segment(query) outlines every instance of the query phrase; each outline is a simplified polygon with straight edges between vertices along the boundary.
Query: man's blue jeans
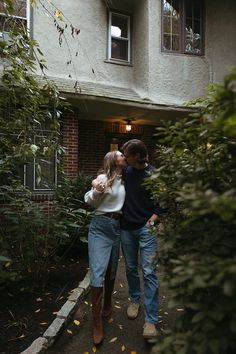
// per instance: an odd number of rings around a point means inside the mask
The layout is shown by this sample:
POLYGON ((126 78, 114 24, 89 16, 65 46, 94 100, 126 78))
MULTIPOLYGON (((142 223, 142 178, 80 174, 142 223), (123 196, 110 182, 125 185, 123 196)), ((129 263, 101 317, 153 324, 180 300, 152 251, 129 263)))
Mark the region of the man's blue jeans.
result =
POLYGON ((144 296, 145 318, 145 322, 154 323, 158 322, 159 295, 158 286, 158 280, 156 272, 156 267, 153 261, 153 257, 155 256, 157 249, 157 238, 155 234, 151 233, 150 229, 147 225, 135 230, 121 230, 121 242, 123 254, 125 259, 127 280, 129 287, 129 293, 132 303, 136 303, 140 301, 141 295, 140 281, 138 271, 138 255, 140 251, 140 261, 142 269, 144 282, 144 296))

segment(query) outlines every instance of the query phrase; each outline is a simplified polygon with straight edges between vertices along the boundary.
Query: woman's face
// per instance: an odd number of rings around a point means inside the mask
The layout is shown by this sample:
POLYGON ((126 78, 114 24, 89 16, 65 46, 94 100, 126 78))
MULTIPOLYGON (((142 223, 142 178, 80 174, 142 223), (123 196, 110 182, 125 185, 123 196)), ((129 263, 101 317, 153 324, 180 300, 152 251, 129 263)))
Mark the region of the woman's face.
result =
POLYGON ((126 167, 127 163, 126 165, 126 162, 124 155, 120 152, 117 152, 116 157, 116 163, 117 167, 121 167, 122 168, 126 167))

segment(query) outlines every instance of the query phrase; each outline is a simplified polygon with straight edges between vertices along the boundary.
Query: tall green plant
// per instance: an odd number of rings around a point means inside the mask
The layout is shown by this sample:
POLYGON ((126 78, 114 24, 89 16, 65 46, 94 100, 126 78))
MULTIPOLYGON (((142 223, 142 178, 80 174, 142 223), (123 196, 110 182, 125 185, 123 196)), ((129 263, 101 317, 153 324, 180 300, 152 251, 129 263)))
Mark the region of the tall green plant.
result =
POLYGON ((192 102, 198 107, 196 112, 191 117, 158 129, 157 133, 158 143, 157 147, 158 153, 157 163, 159 167, 149 180, 147 188, 153 191, 153 198, 163 206, 167 207, 168 211, 163 218, 163 230, 159 236, 160 242, 159 261, 164 265, 166 273, 165 280, 171 294, 170 307, 182 307, 184 311, 161 342, 156 345, 153 353, 170 354, 234 354, 236 349, 236 217, 236 70, 225 76, 224 84, 210 87, 208 97, 192 102))
POLYGON ((42 286, 46 284, 49 265, 50 265, 58 259, 57 252, 60 246, 66 242, 69 237, 65 220, 61 216, 61 210, 56 201, 49 201, 46 203, 38 203, 32 200, 30 193, 23 192, 16 197, 13 193, 11 198, 5 205, 1 207, 0 212, 4 217, 4 225, 1 229, 5 244, 5 250, 10 257, 8 269, 22 277, 32 278, 36 284, 42 286))
MULTIPOLYGON (((64 104, 55 85, 48 81, 44 71, 46 67, 43 55, 36 41, 29 36, 26 28, 12 16, 13 9, 12 0, 7 0, 6 5, 6 12, 8 16, 9 37, 7 41, 0 40, 1 63, 2 73, 0 80, 0 182, 0 203, 2 207, 0 211, 0 244, 1 248, 0 253, 4 257, 13 256, 11 245, 14 244, 18 255, 17 263, 21 263, 21 267, 15 267, 22 270, 27 269, 34 272, 40 277, 40 272, 45 269, 44 265, 55 254, 55 250, 62 237, 68 237, 63 226, 51 215, 44 214, 43 206, 31 200, 31 193, 23 187, 19 172, 25 164, 32 162, 34 158, 41 162, 54 156, 57 151, 58 166, 60 171, 62 165, 60 158, 64 151, 60 141, 60 117, 64 104), (38 66, 41 70, 46 84, 42 87, 36 79, 37 70, 38 66), (34 136, 38 136, 35 142, 34 136)), ((5 276, 6 272, 0 272, 5 276)))

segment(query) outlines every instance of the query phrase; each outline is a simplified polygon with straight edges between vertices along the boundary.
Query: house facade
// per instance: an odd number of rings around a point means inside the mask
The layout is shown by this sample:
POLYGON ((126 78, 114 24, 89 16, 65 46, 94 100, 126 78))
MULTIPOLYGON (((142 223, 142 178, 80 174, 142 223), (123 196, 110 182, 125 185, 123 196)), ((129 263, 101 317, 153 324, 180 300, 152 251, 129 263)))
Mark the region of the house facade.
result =
MULTIPOLYGON (((63 144, 66 148, 65 169, 68 176, 74 179, 80 170, 95 176, 101 165, 104 154, 110 150, 119 148, 123 143, 131 138, 140 138, 145 142, 149 150, 152 163, 156 141, 154 135, 156 127, 166 120, 175 120, 188 114, 189 110, 184 104, 188 101, 205 95, 207 85, 214 82, 221 82, 229 69, 236 64, 236 4, 235 0, 152 0, 56 0, 52 3, 43 0, 34 8, 30 8, 26 0, 18 0, 21 10, 17 15, 22 20, 27 22, 32 36, 38 41, 47 61, 47 76, 57 84, 61 94, 67 98, 72 105, 74 112, 64 116, 62 130, 63 144)), ((32 188, 38 193, 48 193, 47 188, 32 188)), ((54 176, 56 180, 56 166, 54 165, 54 176)))

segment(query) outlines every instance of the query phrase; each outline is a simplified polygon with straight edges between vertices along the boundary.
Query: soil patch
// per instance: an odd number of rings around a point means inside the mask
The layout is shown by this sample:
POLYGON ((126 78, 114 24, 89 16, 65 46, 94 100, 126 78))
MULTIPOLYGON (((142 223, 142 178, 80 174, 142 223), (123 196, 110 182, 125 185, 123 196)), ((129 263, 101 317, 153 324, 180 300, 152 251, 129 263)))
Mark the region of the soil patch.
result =
POLYGON ((32 284, 21 282, 15 282, 11 283, 5 288, 0 288, 0 354, 18 354, 23 351, 38 337, 42 335, 54 319, 57 313, 66 301, 71 292, 84 277, 87 272, 88 264, 87 248, 83 247, 77 252, 71 250, 58 266, 51 265, 48 270, 48 282, 46 286, 43 290, 32 284))

